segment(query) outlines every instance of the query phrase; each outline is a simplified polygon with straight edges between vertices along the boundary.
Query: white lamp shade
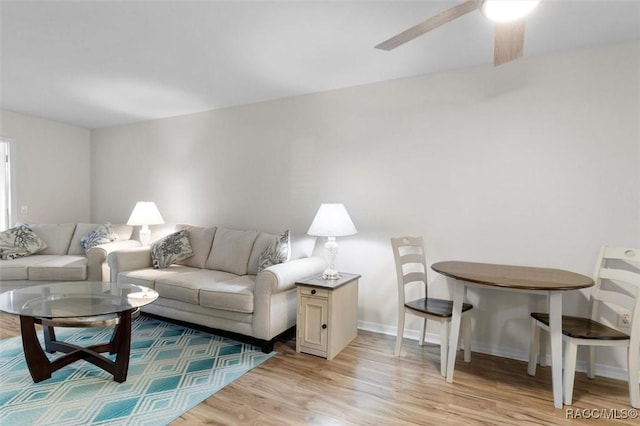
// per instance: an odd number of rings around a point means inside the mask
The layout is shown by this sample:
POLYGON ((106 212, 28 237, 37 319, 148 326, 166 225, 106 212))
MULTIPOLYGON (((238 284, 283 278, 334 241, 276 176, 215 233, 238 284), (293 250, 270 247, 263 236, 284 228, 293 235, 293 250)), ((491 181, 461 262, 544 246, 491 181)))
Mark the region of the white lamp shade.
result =
POLYGON ((321 204, 321 205, 307 233, 312 236, 329 237, 335 237, 352 235, 358 233, 350 217, 343 204, 321 204))
POLYGON ((140 201, 136 203, 136 204, 126 224, 134 226, 164 224, 164 221, 157 207, 154 202, 140 201))
POLYGON ((540 0, 483 0, 480 7, 483 14, 489 19, 495 22, 510 22, 523 17, 530 13, 538 4, 540 0))

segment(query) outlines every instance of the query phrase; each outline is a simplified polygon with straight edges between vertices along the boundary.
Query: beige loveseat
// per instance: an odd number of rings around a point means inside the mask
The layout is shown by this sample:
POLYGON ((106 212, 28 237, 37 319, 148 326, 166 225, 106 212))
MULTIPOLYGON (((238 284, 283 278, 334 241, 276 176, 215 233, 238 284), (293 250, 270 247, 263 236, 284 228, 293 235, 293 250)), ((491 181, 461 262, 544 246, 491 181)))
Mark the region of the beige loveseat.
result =
POLYGON ((316 240, 305 236, 292 236, 290 260, 284 263, 276 264, 258 272, 259 257, 274 240, 277 235, 251 230, 236 230, 220 227, 196 227, 178 224, 177 230, 187 229, 189 241, 194 253, 191 257, 161 269, 153 269, 150 247, 117 251, 110 254, 108 258, 112 282, 138 284, 153 288, 160 294, 155 302, 144 307, 143 312, 170 319, 198 325, 232 334, 236 338, 261 346, 263 351, 270 352, 274 343, 280 335, 292 329, 296 323, 296 281, 321 272, 326 266, 324 259, 311 256, 316 240))
POLYGON ((140 247, 140 242, 130 239, 134 228, 128 225, 120 224, 113 224, 112 229, 119 236, 116 241, 90 248, 86 253, 81 245, 80 241, 83 236, 100 226, 100 224, 74 223, 66 224, 28 224, 29 228, 48 246, 43 250, 29 256, 6 260, 0 260, 0 292, 12 289, 54 281, 109 281, 110 273, 106 260, 109 253, 114 250, 125 248, 140 247))

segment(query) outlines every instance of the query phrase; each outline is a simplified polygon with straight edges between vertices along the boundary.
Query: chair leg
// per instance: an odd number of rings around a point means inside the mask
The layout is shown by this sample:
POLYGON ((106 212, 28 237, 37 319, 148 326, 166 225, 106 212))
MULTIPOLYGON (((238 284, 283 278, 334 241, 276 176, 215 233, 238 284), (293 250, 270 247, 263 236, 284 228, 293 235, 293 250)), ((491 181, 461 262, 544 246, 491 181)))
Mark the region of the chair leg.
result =
MULTIPOLYGON (((446 377, 447 369, 447 362, 449 339, 449 333, 450 321, 442 321, 441 324, 440 349, 440 372, 443 377, 446 377)), ((456 348, 451 348, 451 350, 456 350, 456 348)))
POLYGON ((471 318, 469 314, 463 316, 462 327, 463 325, 463 338, 464 348, 463 346, 464 354, 464 361, 468 363, 471 361, 471 318))
POLYGON ((394 356, 398 357, 400 355, 402 342, 403 339, 404 329, 405 313, 403 309, 399 312, 397 330, 396 344, 395 347, 394 356))
POLYGON ((630 403, 633 408, 640 409, 640 391, 639 378, 638 371, 640 367, 639 357, 639 353, 637 349, 637 345, 631 345, 628 349, 628 374, 630 399, 630 403), (637 350, 631 350, 635 346, 637 350))
POLYGON ((538 365, 545 367, 547 366, 546 359, 547 361, 547 351, 548 343, 550 343, 550 333, 547 332, 539 328, 539 337, 538 342, 539 346, 538 359, 538 365))
POLYGON ((595 379, 595 346, 589 346, 588 349, 588 358, 587 373, 587 377, 591 379, 595 379))
POLYGON ((537 324, 537 320, 533 318, 531 320, 531 333, 530 349, 528 367, 527 373, 532 376, 535 376, 536 372, 537 361, 539 353, 540 341, 540 329, 537 324))
POLYGON ((419 346, 423 346, 425 341, 425 337, 427 325, 427 319, 425 316, 422 321, 420 334, 419 341, 419 346))
POLYGON ((564 404, 568 405, 572 405, 572 399, 576 364, 577 350, 578 345, 570 339, 566 341, 565 353, 563 385, 564 387, 564 404))

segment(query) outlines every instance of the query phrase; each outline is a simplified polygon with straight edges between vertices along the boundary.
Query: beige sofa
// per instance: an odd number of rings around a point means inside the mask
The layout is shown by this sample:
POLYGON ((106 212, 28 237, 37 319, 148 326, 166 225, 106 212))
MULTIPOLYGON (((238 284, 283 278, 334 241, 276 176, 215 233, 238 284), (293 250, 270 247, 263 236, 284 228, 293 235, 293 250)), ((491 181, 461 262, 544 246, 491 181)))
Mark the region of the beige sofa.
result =
POLYGON ((113 251, 108 258, 112 282, 138 284, 153 288, 160 294, 155 302, 144 307, 143 312, 176 321, 203 326, 262 347, 263 351, 270 352, 279 336, 293 329, 296 323, 296 313, 297 307, 295 281, 322 272, 326 266, 324 259, 311 256, 316 240, 307 236, 292 236, 290 261, 271 266, 258 273, 258 262, 260 255, 277 235, 251 230, 236 230, 220 227, 196 227, 178 224, 177 230, 187 229, 189 241, 194 253, 191 257, 162 269, 153 269, 150 247, 113 251))
POLYGON ((118 236, 117 241, 90 248, 86 253, 80 243, 81 238, 101 224, 74 223, 66 224, 29 224, 29 226, 47 246, 44 250, 30 256, 7 260, 0 260, 0 292, 12 289, 54 281, 109 281, 110 273, 106 260, 108 254, 114 250, 126 248, 139 247, 141 243, 130 239, 134 228, 128 225, 120 224, 113 224, 112 229, 118 236))

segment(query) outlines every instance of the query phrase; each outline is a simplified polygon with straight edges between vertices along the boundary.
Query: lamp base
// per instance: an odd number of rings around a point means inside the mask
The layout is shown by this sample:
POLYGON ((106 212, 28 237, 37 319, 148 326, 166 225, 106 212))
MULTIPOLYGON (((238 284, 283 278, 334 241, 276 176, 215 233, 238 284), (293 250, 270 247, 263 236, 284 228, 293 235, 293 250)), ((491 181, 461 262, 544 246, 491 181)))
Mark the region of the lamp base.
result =
POLYGON ((333 269, 331 269, 327 268, 322 274, 322 278, 328 280, 336 280, 340 278, 339 272, 333 269))
POLYGON ((337 255, 338 249, 338 245, 334 237, 328 237, 325 247, 327 256, 327 267, 323 273, 322 278, 329 280, 336 280, 339 278, 339 274, 335 267, 335 260, 337 255))
POLYGON ((140 240, 142 246, 149 246, 150 242, 151 234, 151 232, 147 225, 142 225, 142 227, 139 232, 139 236, 140 240))

